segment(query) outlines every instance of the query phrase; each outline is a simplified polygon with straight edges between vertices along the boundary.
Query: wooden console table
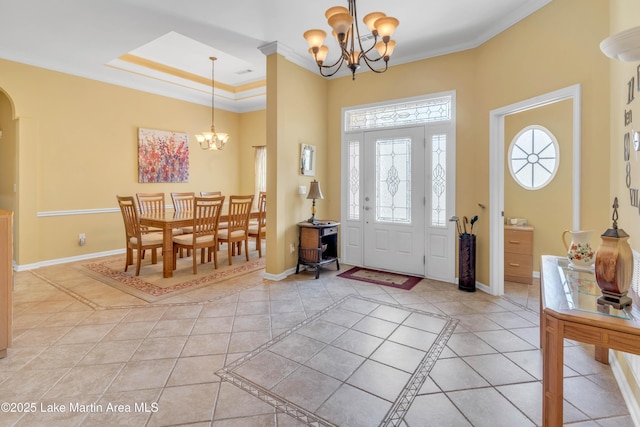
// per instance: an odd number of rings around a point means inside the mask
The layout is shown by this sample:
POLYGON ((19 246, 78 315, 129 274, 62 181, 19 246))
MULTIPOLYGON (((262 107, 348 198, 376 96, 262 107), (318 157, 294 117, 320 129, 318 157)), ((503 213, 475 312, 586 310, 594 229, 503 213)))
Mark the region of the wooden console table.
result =
POLYGON ((640 355, 640 308, 638 298, 630 292, 633 302, 631 309, 617 310, 610 306, 597 305, 597 298, 602 295, 596 283, 594 270, 571 268, 566 257, 542 256, 541 263, 540 344, 543 352, 543 426, 550 427, 562 426, 563 418, 563 380, 564 338, 596 345, 596 360, 608 364, 608 349, 612 349, 640 355))
POLYGON ((302 222, 298 223, 299 233, 298 262, 296 268, 296 275, 299 271, 300 265, 307 265, 316 268, 316 279, 319 277, 320 267, 335 262, 338 270, 340 269, 337 255, 338 245, 337 243, 339 222, 323 220, 316 223, 302 222))

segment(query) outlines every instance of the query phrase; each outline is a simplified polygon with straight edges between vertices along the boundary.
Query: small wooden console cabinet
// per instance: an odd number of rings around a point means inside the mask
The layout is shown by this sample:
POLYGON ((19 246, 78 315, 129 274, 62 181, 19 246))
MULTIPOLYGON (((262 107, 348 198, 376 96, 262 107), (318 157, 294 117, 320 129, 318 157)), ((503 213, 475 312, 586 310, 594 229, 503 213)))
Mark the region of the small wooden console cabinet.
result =
POLYGON ((337 244, 339 222, 324 220, 316 223, 302 222, 298 223, 299 231, 298 264, 297 262, 296 275, 299 271, 300 265, 307 265, 316 268, 316 280, 319 276, 321 266, 335 262, 338 270, 340 269, 337 255, 338 243, 337 244))
POLYGON ((12 270, 13 250, 12 227, 13 212, 0 209, 0 357, 7 357, 7 349, 11 346, 12 336, 11 332, 12 328, 12 293, 13 287, 12 270))
POLYGON ((533 271, 533 227, 529 226, 515 226, 505 225, 504 230, 504 280, 519 283, 531 284, 533 271))

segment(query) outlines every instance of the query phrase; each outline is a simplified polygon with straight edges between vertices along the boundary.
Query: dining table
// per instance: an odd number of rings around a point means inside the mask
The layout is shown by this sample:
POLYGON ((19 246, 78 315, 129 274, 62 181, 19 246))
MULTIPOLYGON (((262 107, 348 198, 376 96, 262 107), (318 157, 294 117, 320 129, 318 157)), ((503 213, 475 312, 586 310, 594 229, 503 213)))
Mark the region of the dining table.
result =
MULTIPOLYGON (((173 248, 173 230, 186 227, 193 225, 193 211, 179 210, 167 210, 163 211, 153 211, 140 215, 140 225, 161 229, 163 236, 163 278, 169 278, 173 277, 173 259, 174 255, 173 248)), ((228 222, 228 214, 224 211, 220 216, 220 223, 224 222, 228 222)), ((250 218, 254 219, 258 217, 258 211, 250 213, 250 218)))

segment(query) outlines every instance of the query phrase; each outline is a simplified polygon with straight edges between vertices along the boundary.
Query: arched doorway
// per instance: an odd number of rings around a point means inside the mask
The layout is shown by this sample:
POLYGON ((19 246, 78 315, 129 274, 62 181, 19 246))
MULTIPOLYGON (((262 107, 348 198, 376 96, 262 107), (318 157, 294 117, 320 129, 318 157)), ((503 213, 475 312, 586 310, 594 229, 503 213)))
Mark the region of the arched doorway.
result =
MULTIPOLYGON (((17 157, 17 129, 16 124, 13 102, 5 92, 0 87, 0 209, 14 211, 14 222, 17 222, 17 210, 18 206, 17 197, 17 182, 18 178, 17 157)), ((14 258, 17 253, 17 239, 14 239, 14 258)), ((18 228, 15 224, 14 230, 18 228)))

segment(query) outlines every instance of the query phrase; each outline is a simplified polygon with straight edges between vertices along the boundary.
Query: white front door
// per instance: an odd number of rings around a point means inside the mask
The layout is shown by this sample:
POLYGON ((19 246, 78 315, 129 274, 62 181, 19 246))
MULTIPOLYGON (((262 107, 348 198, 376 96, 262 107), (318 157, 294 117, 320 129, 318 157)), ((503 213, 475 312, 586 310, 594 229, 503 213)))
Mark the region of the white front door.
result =
POLYGON ((363 264, 367 267, 419 275, 425 275, 425 166, 425 132, 424 127, 406 128, 366 132, 364 140, 363 196, 364 216, 364 230, 363 243, 364 249, 363 264))

